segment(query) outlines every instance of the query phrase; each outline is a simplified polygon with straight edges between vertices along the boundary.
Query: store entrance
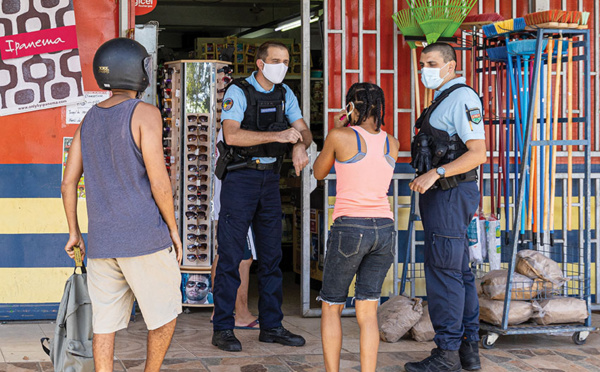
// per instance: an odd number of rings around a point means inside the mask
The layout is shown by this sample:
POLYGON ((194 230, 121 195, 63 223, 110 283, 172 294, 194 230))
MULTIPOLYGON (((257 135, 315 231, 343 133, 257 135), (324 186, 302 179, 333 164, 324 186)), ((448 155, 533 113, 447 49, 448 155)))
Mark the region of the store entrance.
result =
MULTIPOLYGON (((240 0, 230 1, 160 0, 155 10, 145 15, 136 16, 136 38, 155 56, 156 70, 156 86, 150 87, 144 99, 158 107, 163 114, 165 129, 165 162, 170 173, 175 196, 176 210, 184 247, 184 258, 182 266, 182 296, 187 311, 210 311, 213 296, 209 293, 202 301, 194 301, 191 293, 186 293, 186 283, 202 277, 212 280, 214 268, 219 262, 214 258, 217 252, 216 225, 211 212, 219 189, 215 187, 214 164, 209 159, 215 154, 225 89, 232 79, 240 79, 250 76, 256 69, 255 59, 258 46, 267 40, 280 42, 287 46, 290 53, 289 69, 284 82, 298 99, 299 108, 302 108, 302 65, 310 65, 310 95, 310 111, 302 113, 313 134, 313 152, 320 151, 323 143, 323 96, 322 5, 313 6, 310 13, 311 29, 309 60, 301 60, 302 38, 300 23, 301 0, 282 1, 270 0, 259 2, 240 0), (200 132, 193 133, 191 128, 199 128, 200 132)), ((321 239, 324 229, 322 189, 317 188, 310 196, 310 226, 302 226, 302 178, 296 175, 291 156, 286 156, 281 167, 279 189, 282 205, 282 258, 280 266, 284 279, 284 314, 301 314, 300 294, 301 255, 303 230, 311 230, 311 286, 315 292, 319 290, 323 258, 321 239)), ((258 289, 256 274, 257 265, 255 261, 250 268, 248 299, 250 311, 257 315, 258 289)))

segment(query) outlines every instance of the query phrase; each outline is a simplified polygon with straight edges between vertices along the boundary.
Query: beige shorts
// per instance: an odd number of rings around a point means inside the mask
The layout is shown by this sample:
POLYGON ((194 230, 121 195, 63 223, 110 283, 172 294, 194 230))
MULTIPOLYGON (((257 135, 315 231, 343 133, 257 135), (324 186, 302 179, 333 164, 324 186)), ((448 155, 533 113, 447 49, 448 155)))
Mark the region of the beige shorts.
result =
POLYGON ((182 312, 181 276, 174 247, 169 248, 147 255, 135 257, 104 259, 88 259, 87 275, 89 292, 93 311, 93 333, 98 334, 112 333, 127 327, 135 298, 138 303, 148 329, 153 330, 161 327, 174 319, 182 312))

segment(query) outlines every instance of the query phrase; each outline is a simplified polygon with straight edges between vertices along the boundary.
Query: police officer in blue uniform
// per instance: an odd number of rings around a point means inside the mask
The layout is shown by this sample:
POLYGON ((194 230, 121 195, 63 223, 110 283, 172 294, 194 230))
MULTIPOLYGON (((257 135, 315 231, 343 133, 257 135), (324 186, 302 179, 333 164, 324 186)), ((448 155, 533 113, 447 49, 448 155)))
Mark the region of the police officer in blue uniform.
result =
POLYGON ((289 53, 285 45, 277 42, 267 42, 258 47, 256 59, 258 70, 246 79, 235 80, 228 88, 223 98, 221 119, 225 142, 218 145, 220 153, 217 163, 217 177, 222 178, 221 201, 217 237, 219 244, 219 262, 215 273, 213 332, 212 344, 225 351, 241 351, 241 344, 234 334, 234 310, 237 290, 240 284, 239 265, 243 257, 246 235, 251 223, 255 232, 258 269, 260 341, 291 346, 302 346, 305 342, 303 337, 290 332, 282 326, 282 275, 279 265, 281 259, 282 213, 279 185, 279 171, 283 156, 290 153, 297 176, 309 162, 306 150, 312 141, 312 136, 303 118, 296 98, 288 86, 282 84, 289 62, 289 53))
POLYGON ((419 362, 406 363, 405 368, 407 372, 425 372, 475 370, 481 369, 478 350, 479 330, 479 307, 476 287, 469 263, 467 228, 479 204, 479 194, 477 182, 477 167, 486 161, 486 151, 481 102, 476 92, 465 84, 465 79, 456 75, 456 56, 452 47, 443 43, 435 43, 425 47, 421 54, 422 80, 425 87, 435 90, 433 103, 421 114, 416 125, 419 130, 412 143, 412 164, 418 175, 409 185, 411 190, 420 193, 419 204, 425 237, 425 273, 429 312, 436 334, 434 340, 437 346, 429 357, 419 362))

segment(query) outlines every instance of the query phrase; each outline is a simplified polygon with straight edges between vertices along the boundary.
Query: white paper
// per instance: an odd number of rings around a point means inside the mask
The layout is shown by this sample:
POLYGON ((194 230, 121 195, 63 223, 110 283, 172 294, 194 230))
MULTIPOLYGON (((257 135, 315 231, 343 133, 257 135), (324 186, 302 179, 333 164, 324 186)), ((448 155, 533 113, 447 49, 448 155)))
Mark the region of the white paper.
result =
POLYGON ((80 124, 84 117, 91 107, 98 103, 108 99, 111 95, 110 91, 99 91, 95 92, 84 92, 85 97, 85 101, 75 104, 66 106, 66 124, 80 124))

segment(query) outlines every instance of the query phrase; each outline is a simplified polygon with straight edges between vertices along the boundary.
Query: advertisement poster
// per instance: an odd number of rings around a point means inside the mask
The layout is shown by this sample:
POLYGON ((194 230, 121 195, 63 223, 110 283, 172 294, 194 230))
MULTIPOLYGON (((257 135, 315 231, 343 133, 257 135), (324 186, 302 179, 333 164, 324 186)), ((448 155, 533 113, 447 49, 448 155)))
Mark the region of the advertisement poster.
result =
POLYGON ((84 100, 82 75, 77 40, 73 0, 38 1, 28 0, 1 1, 0 14, 0 116, 39 110, 80 102, 84 100))
POLYGON ((83 120, 84 117, 91 107, 111 97, 111 91, 99 91, 97 92, 85 92, 85 100, 76 104, 68 105, 66 109, 66 124, 80 124, 83 120))
MULTIPOLYGON (((68 155, 69 150, 71 146, 73 139, 72 137, 64 137, 63 140, 63 147, 62 166, 62 170, 61 181, 62 179, 63 174, 64 176, 64 171, 66 166, 68 155)), ((78 197, 81 198, 86 198, 84 180, 84 176, 83 174, 78 184, 78 197)))

